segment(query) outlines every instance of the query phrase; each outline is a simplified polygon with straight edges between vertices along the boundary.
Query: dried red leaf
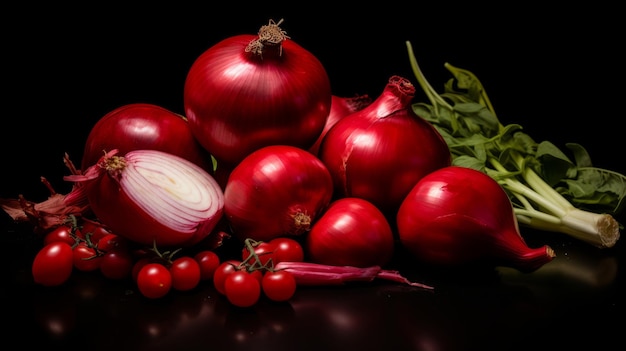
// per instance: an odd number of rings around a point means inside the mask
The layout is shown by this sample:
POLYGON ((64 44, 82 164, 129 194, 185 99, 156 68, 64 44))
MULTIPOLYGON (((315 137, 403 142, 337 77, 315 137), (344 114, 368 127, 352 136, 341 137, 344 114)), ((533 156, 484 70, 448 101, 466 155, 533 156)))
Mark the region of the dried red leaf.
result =
MULTIPOLYGON (((41 181, 49 191, 50 195, 46 200, 39 202, 30 201, 20 194, 17 199, 4 199, 0 198, 0 207, 15 221, 19 223, 30 223, 33 227, 34 233, 44 233, 66 222, 70 216, 81 217, 89 211, 89 206, 83 190, 80 184, 75 185, 70 193, 64 195, 56 192, 50 183, 45 177, 41 177, 41 181)), ((80 175, 80 170, 76 169, 66 153, 63 161, 73 175, 80 175)))

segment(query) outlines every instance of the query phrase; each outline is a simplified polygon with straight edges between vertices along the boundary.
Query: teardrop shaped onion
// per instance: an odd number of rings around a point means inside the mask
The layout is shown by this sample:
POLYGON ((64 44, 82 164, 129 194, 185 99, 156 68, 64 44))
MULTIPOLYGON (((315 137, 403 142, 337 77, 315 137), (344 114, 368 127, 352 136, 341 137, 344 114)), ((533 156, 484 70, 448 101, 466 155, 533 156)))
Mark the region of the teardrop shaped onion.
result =
POLYGON ((90 207, 97 218, 117 234, 135 242, 146 245, 169 246, 189 246, 199 242, 210 234, 223 214, 224 199, 222 190, 212 176, 199 166, 179 156, 156 150, 133 150, 122 156, 115 156, 116 150, 104 157, 86 173, 86 178, 91 178, 87 188, 87 195, 90 207))
POLYGON ((555 255, 554 251, 547 245, 537 248, 530 248, 521 236, 512 205, 504 189, 487 174, 474 169, 456 166, 448 166, 426 175, 414 186, 401 205, 397 215, 397 227, 400 240, 404 247, 419 260, 430 264, 452 266, 471 264, 494 266, 507 266, 525 272, 534 271, 552 260, 555 255))
POLYGON ((370 201, 389 217, 395 217, 398 207, 413 186, 420 178, 434 170, 450 165, 451 155, 447 145, 442 137, 433 126, 413 112, 411 102, 415 92, 415 86, 407 79, 397 76, 392 76, 382 93, 368 106, 341 119, 329 130, 320 145, 319 158, 325 163, 333 177, 336 197, 357 197, 370 201))

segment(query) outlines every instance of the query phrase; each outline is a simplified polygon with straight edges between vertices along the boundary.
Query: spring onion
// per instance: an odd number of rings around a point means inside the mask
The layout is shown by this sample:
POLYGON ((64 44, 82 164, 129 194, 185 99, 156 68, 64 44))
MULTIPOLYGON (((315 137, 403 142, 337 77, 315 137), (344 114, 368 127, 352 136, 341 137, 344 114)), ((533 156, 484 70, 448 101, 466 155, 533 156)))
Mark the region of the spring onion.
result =
POLYGON ((430 103, 418 102, 412 105, 415 113, 433 124, 446 140, 452 154, 453 164, 483 171, 492 177, 504 188, 513 204, 517 220, 522 225, 540 230, 566 234, 600 248, 614 247, 620 236, 620 231, 623 227, 613 216, 621 212, 626 191, 626 176, 612 171, 592 166, 588 153, 581 145, 573 143, 565 144, 574 156, 574 163, 550 141, 535 142, 518 124, 503 125, 498 118, 482 84, 472 72, 452 66, 446 62, 444 66, 455 76, 445 84, 445 92, 439 95, 427 81, 416 60, 411 43, 406 41, 411 66, 419 84, 427 96, 430 103))

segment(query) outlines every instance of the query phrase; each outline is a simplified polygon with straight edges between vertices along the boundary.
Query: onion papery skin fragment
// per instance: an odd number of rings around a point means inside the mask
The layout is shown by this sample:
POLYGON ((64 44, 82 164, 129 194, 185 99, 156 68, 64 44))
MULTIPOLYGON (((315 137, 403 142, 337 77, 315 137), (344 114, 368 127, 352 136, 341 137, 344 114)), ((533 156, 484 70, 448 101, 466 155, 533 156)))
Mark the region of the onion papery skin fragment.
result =
POLYGON ((319 157, 326 165, 333 176, 336 197, 359 197, 371 202, 387 215, 395 216, 398 207, 415 183, 425 175, 437 169, 450 165, 451 155, 447 145, 442 137, 433 126, 413 112, 410 104, 416 88, 406 79, 398 76, 392 76, 381 94, 368 106, 339 120, 327 133, 320 146, 319 157))
POLYGON ((384 214, 370 202, 359 198, 347 197, 332 201, 328 208, 318 219, 306 236, 304 248, 307 256, 311 262, 328 265, 365 267, 374 266, 384 266, 391 261, 394 251, 394 235, 391 227, 384 214))
MULTIPOLYGON (((252 42, 259 42, 260 35, 241 34, 224 39, 207 49, 194 61, 187 75, 184 87, 184 107, 193 133, 198 141, 220 162, 235 165, 253 151, 268 145, 290 145, 307 149, 313 144, 322 131, 330 111, 332 94, 329 77, 321 62, 315 56, 288 37, 276 43, 263 42, 261 50, 248 50, 252 42)), ((262 29, 277 26, 272 21, 268 27, 263 25, 262 29)))
POLYGON ((280 236, 299 236, 307 232, 321 213, 325 211, 331 200, 333 192, 333 186, 331 176, 324 164, 317 158, 306 150, 288 145, 273 145, 256 150, 241 161, 233 170, 230 175, 224 191, 225 203, 224 209, 226 218, 230 225, 234 236, 242 241, 248 238, 259 241, 267 241, 280 236))
POLYGON ((115 108, 101 117, 91 129, 84 146, 81 169, 85 170, 89 167, 95 165, 106 152, 117 149, 119 155, 124 155, 128 152, 134 150, 154 149, 180 156, 200 166, 211 173, 212 169, 211 156, 194 137, 185 117, 157 105, 146 103, 131 103, 115 108))
POLYGON ((521 235, 512 205, 507 195, 499 184, 485 173, 473 169, 457 166, 450 166, 435 171, 422 178, 412 189, 400 207, 397 216, 397 228, 401 244, 417 259, 429 264, 448 266, 477 265, 511 267, 523 272, 532 272, 549 262, 556 256, 553 249, 547 245, 536 248, 528 247, 521 235))
MULTIPOLYGON (((115 150, 105 156, 92 168, 98 175, 85 183, 90 207, 98 219, 117 234, 139 244, 163 247, 187 247, 198 243, 209 235, 223 216, 224 197, 221 188, 209 173, 197 165, 183 158, 157 150, 133 150, 122 156, 115 156, 115 150)), ((86 174, 95 173, 90 171, 86 174)))

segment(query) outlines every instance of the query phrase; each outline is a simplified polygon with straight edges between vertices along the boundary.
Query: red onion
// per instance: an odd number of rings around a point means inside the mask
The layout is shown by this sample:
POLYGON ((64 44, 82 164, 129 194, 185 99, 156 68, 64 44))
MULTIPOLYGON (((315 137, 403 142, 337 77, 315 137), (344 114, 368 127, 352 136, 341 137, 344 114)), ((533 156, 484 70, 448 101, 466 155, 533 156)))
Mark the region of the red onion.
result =
POLYGON ((390 262, 394 252, 394 236, 390 225, 383 213, 371 203, 359 198, 348 197, 335 200, 314 224, 306 236, 304 248, 309 260, 316 263, 331 265, 344 265, 360 267, 376 266, 383 266, 390 262))
POLYGON ((370 104, 373 100, 367 94, 363 95, 359 95, 352 97, 347 97, 332 95, 331 106, 329 114, 322 132, 313 145, 308 150, 314 154, 318 155, 321 142, 331 127, 335 125, 338 121, 346 116, 358 111, 370 104))
POLYGON ((223 215, 224 198, 221 188, 209 173, 195 164, 179 156, 156 150, 133 150, 122 156, 117 156, 118 150, 113 150, 108 153, 95 165, 87 169, 84 175, 65 176, 65 180, 81 182, 89 202, 89 206, 98 219, 115 233, 130 240, 144 245, 171 246, 183 247, 196 244, 209 235, 223 215))
POLYGON ((105 152, 117 149, 121 156, 132 150, 151 149, 167 152, 185 158, 211 172, 212 166, 210 155, 198 142, 192 134, 186 119, 182 116, 157 105, 145 103, 134 103, 121 106, 105 114, 92 128, 85 143, 81 167, 84 170, 98 162, 105 152))
POLYGON ((401 205, 397 215, 397 225, 399 237, 403 246, 418 259, 427 263, 448 266, 471 264, 479 264, 507 266, 525 272, 534 271, 555 257, 554 251, 547 245, 537 248, 528 247, 521 235, 511 202, 504 190, 496 181, 483 172, 469 168, 454 166, 449 166, 432 172, 424 177, 414 186, 401 205))
POLYGON ((309 148, 320 134, 330 112, 331 96, 330 80, 324 67, 314 55, 290 39, 277 23, 270 21, 269 25, 262 26, 257 35, 238 35, 224 39, 203 52, 195 61, 188 72, 184 87, 184 106, 193 133, 198 141, 220 162, 235 165, 253 151, 265 146, 280 144, 309 148))
POLYGON ((233 235, 242 241, 248 238, 259 241, 268 241, 276 237, 288 235, 299 236, 308 231, 315 220, 326 208, 331 200, 333 188, 331 176, 322 162, 306 150, 289 145, 273 145, 256 150, 241 161, 231 173, 224 191, 225 203, 224 209, 226 217, 232 228, 233 235))
POLYGON ((327 133, 320 146, 320 159, 326 164, 333 177, 337 196, 359 197, 371 202, 386 214, 395 214, 400 204, 415 183, 423 176, 439 168, 450 165, 451 157, 447 144, 433 126, 413 112, 410 104, 416 89, 408 80, 398 76, 392 76, 381 95, 368 106, 338 121, 327 133))

